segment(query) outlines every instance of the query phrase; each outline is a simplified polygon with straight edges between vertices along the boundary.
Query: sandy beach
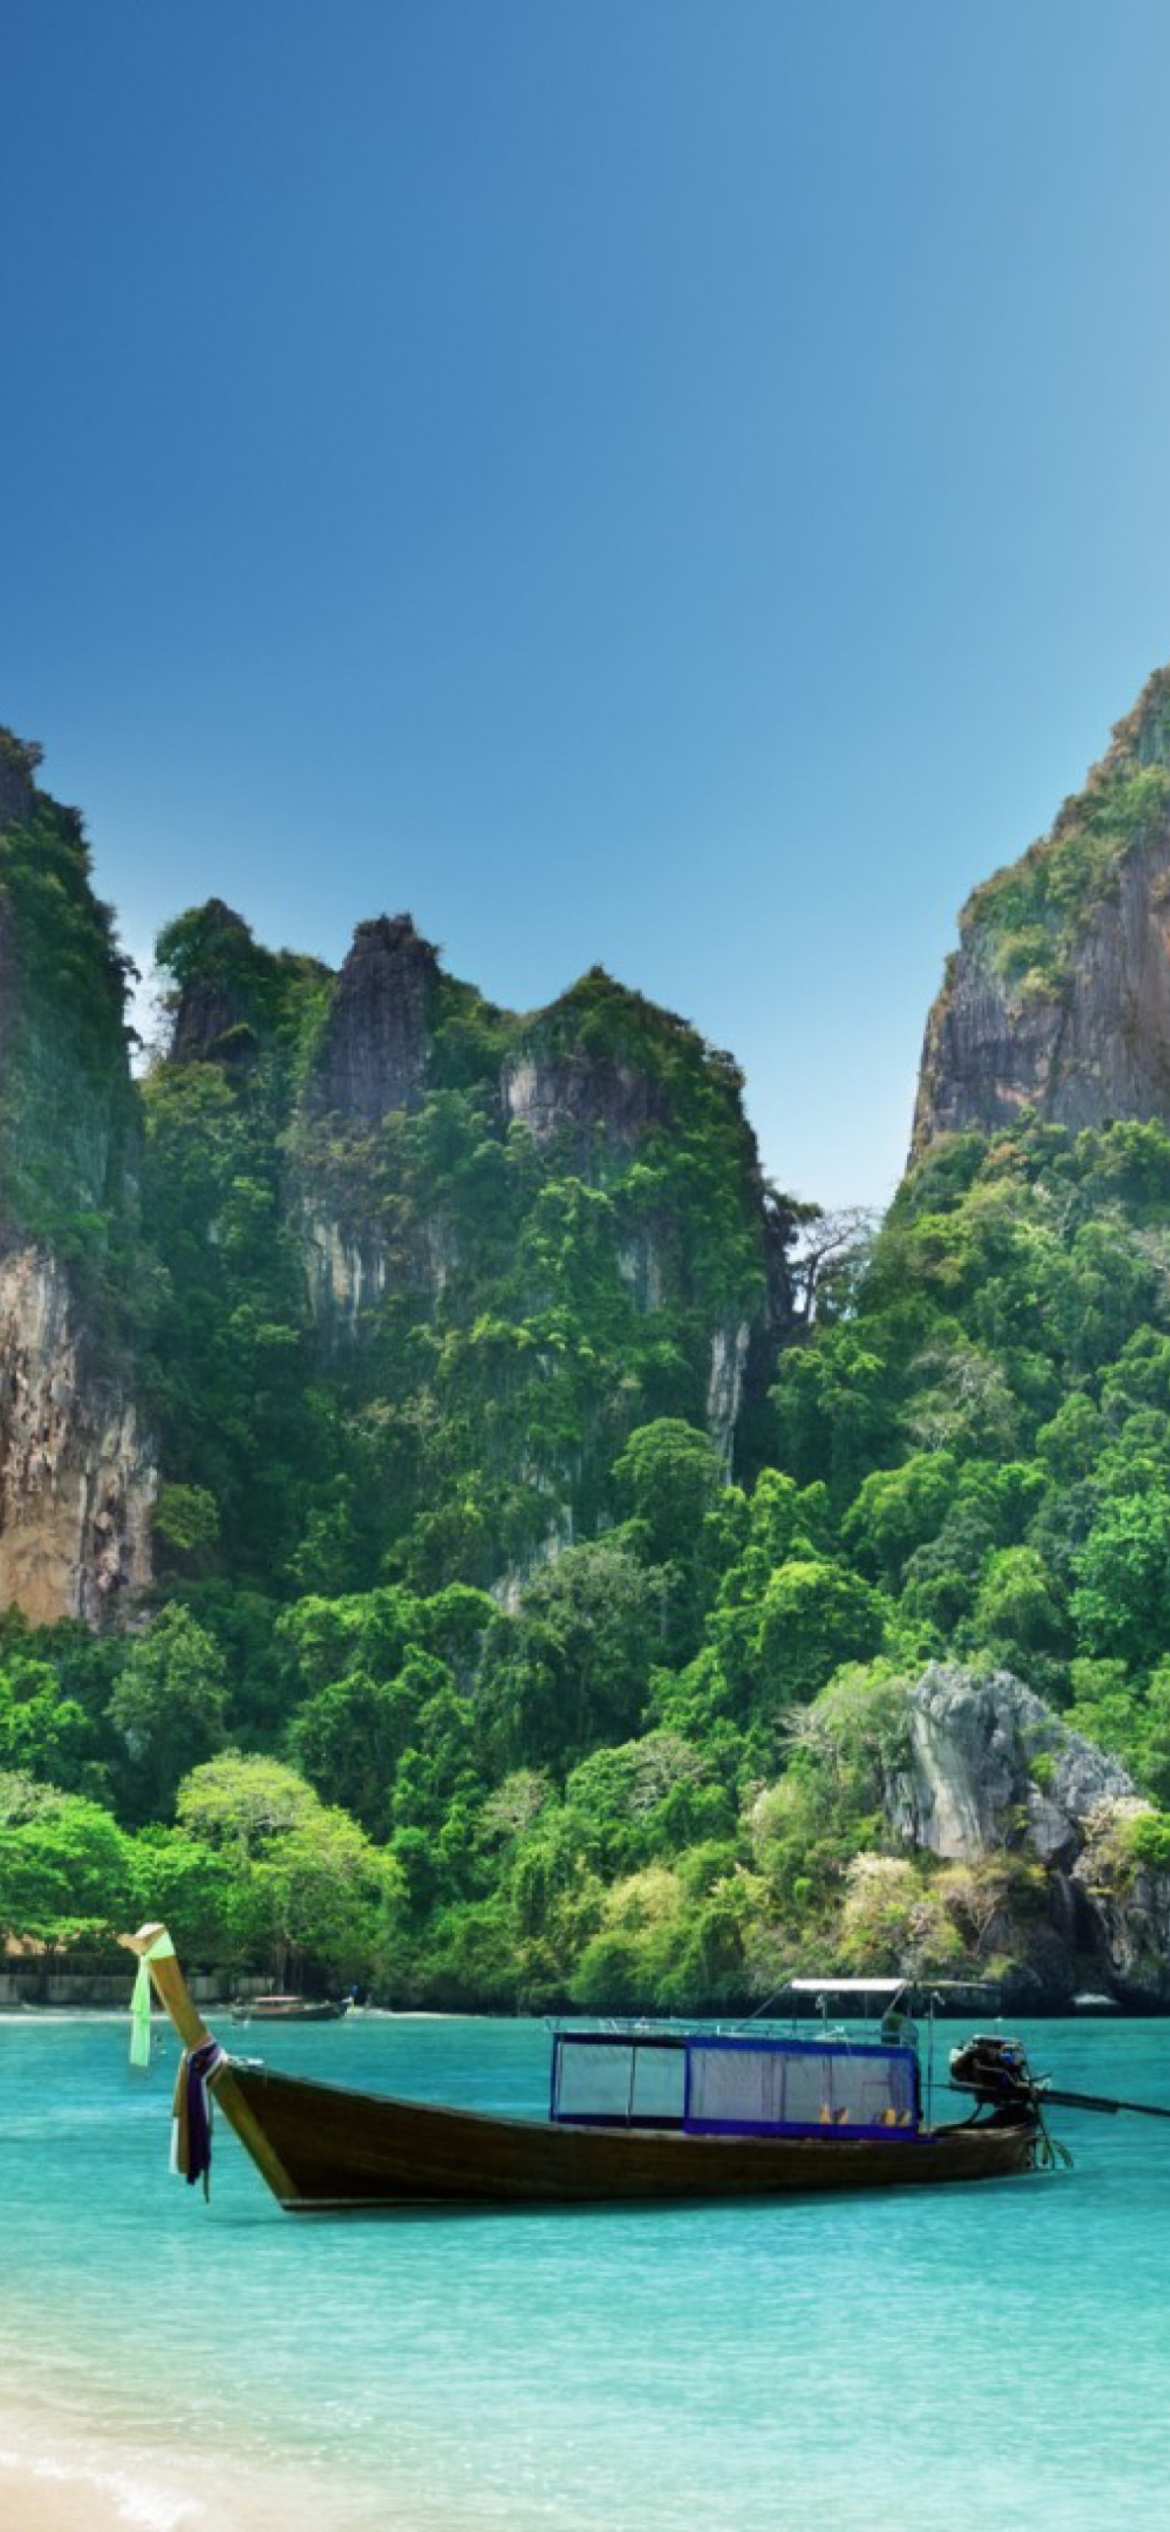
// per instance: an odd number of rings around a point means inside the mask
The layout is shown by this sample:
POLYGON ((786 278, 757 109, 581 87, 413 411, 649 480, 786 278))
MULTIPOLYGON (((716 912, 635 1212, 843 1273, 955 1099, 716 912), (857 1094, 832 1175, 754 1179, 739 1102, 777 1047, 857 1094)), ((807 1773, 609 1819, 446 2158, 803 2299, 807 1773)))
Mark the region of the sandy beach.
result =
MULTIPOLYGON (((174 2450, 148 2445, 121 2447, 95 2433, 62 2432, 58 2419, 47 2416, 39 2427, 22 2418, 18 2425, 0 2413, 0 2521, 8 2532, 211 2532, 299 2532, 328 2521, 329 2532, 371 2532, 386 2519, 370 2502, 340 2489, 325 2490, 318 2475, 278 2464, 260 2473, 219 2455, 200 2455, 187 2469, 174 2450)), ((398 2519, 395 2532, 413 2532, 413 2526, 398 2519)))
MULTIPOLYGON (((182 2526, 196 2527, 211 2520, 205 2505, 116 2460, 81 2455, 43 2454, 9 2445, 0 2450, 0 2519, 15 2532, 91 2532, 121 2532, 121 2527, 140 2527, 142 2532, 179 2532, 182 2526)), ((262 2518, 218 2512, 218 2522, 259 2523, 262 2518)))

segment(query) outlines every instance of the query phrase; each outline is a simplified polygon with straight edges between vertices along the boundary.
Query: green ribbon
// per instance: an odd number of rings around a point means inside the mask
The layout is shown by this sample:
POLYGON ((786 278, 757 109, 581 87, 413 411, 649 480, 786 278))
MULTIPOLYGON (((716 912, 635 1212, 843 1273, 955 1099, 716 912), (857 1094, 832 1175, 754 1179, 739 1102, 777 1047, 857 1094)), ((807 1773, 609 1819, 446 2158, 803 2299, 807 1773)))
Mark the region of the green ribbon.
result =
POLYGON ((140 1958, 130 2007, 131 2025, 130 2048, 130 2064, 147 2069, 151 2059, 151 2024, 152 1986, 148 1964, 150 1960, 173 1957, 174 1948, 165 1927, 149 1944, 140 1958))
POLYGON ((131 2023, 130 2044, 130 2062, 132 2066, 149 2067, 151 2055, 151 2010, 152 1992, 149 1968, 145 1956, 139 1962, 130 2008, 131 2023))

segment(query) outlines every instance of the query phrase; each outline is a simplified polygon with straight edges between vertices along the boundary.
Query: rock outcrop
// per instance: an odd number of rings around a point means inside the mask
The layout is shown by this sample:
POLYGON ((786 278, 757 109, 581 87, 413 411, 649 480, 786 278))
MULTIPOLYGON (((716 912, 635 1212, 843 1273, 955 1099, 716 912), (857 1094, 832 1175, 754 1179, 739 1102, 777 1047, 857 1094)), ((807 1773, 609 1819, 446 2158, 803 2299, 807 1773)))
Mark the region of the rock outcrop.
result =
POLYGON ((0 726, 0 827, 26 823, 34 811, 35 799, 33 777, 41 760, 42 750, 34 743, 20 740, 9 728, 0 726))
POLYGON ((22 1246, 0 1259, 0 1608, 16 1604, 34 1624, 50 1624, 66 1616, 97 1623, 133 1601, 151 1581, 150 1520, 157 1483, 152 1451, 127 1388, 95 1367, 66 1270, 49 1253, 22 1246))
POLYGON ((241 917, 221 900, 213 898, 200 912, 202 935, 198 967, 183 984, 174 1009, 170 1053, 175 1063, 238 1062, 255 1047, 257 1014, 248 972, 252 948, 251 929, 241 917))
POLYGON ((417 932, 410 915, 360 922, 337 980, 323 1044, 310 1091, 310 1105, 349 1124, 377 1125, 389 1114, 418 1110, 426 1087, 439 974, 437 952, 417 932))
POLYGON ((677 1139, 692 1132, 700 1103, 715 1091, 724 1106, 722 1131, 737 1160, 745 1233, 758 1244, 762 1289, 749 1308, 709 1310, 702 1391, 696 1401, 729 1474, 747 1411, 761 1408, 793 1317, 788 1255, 791 1227, 767 1197, 730 1058, 710 1055, 690 1027, 595 969, 545 1010, 521 1019, 481 1004, 473 989, 444 977, 435 952, 405 915, 361 924, 337 981, 302 1099, 289 1201, 304 1250, 313 1315, 327 1340, 347 1345, 373 1329, 382 1301, 409 1291, 425 1317, 472 1272, 468 1229, 441 1200, 427 1217, 397 1199, 393 1153, 397 1121, 418 1111, 431 1088, 472 1087, 490 1144, 527 1135, 543 1170, 574 1179, 615 1198, 614 1255, 620 1278, 638 1314, 694 1308, 693 1272, 670 1183, 677 1139), (479 1078, 468 1072, 468 1015, 473 1005, 483 1032, 479 1078), (631 1195, 630 1172, 647 1163, 636 1197, 631 1195))
POLYGON ((973 1860, 1023 1834, 1043 1864, 1072 1863, 1085 1843, 1085 1823, 1105 1803, 1133 1797, 1134 1783, 1119 1762, 1065 1726, 1049 1706, 1008 1672, 975 1673, 956 1665, 930 1664, 909 1699, 909 1763, 905 1774, 892 1779, 887 1803, 892 1826, 906 1842, 946 1860, 973 1860))
MULTIPOLYGON (((673 1057, 682 1044, 696 1045, 687 1024, 628 993, 598 968, 565 996, 527 1024, 501 1070, 501 1097, 505 1122, 524 1126, 542 1152, 555 1146, 569 1168, 592 1185, 619 1183, 624 1171, 683 1127, 689 1090, 673 1057)), ((741 1114, 735 1127, 742 1139, 743 1194, 760 1242, 764 1286, 754 1308, 721 1315, 710 1330, 704 1405, 705 1419, 725 1471, 730 1474, 745 1415, 760 1406, 775 1375, 776 1355, 795 1323, 789 1255, 791 1224, 766 1197, 754 1139, 741 1114)), ((667 1306, 679 1287, 679 1261, 670 1257, 667 1227, 651 1214, 627 1235, 617 1257, 623 1281, 641 1311, 667 1306)), ((739 1077, 729 1057, 708 1058, 738 1094, 739 1077)))
POLYGON ((960 920, 960 944, 926 1025, 911 1156, 918 1160, 940 1136, 969 1128, 992 1131, 1032 1108, 1044 1120, 1079 1128, 1127 1118, 1170 1120, 1170 669, 1155 674, 1080 795, 1066 802, 1049 836, 973 893, 960 920))
POLYGON ((665 1126, 671 1112, 665 1086, 644 1067, 608 1048, 538 1028, 504 1066, 502 1085, 503 1104, 508 1121, 523 1124, 541 1147, 560 1137, 583 1177, 593 1177, 634 1153, 651 1128, 665 1126))
POLYGON ((980 1865, 997 1856, 1015 1856, 1044 1868, 1042 1889, 1022 1920, 1008 1906, 983 1929, 987 1948, 1012 1957, 1040 1999, 1056 2003, 1087 1983, 1154 2000, 1170 1996, 1170 1875, 1152 1872, 1133 1861, 1125 1832, 1134 1819, 1149 1810, 1120 1762, 1070 1729, 1052 1709, 1009 1672, 978 1673, 953 1664, 931 1664, 908 1696, 906 1746, 885 1778, 885 1810, 891 1833, 901 1843, 950 1864, 980 1865))

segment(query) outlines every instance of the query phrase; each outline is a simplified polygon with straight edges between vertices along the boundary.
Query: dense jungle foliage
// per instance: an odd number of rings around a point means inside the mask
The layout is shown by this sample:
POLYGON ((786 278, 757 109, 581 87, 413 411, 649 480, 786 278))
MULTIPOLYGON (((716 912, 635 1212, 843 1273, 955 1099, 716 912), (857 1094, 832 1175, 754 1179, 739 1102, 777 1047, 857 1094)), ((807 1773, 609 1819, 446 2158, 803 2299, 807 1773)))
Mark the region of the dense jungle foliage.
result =
MULTIPOLYGON (((154 1602, 121 1632, 0 1619, 0 1934, 92 1955, 126 1919, 162 1913, 194 1963, 369 1985, 399 2004, 696 2008, 765 1995, 794 1966, 986 1968, 997 1925, 1034 1905, 1040 1872, 1022 1836, 978 1866, 942 1866, 897 1845, 888 1795, 906 1748, 908 1688, 932 1657, 1014 1671, 1087 1735, 1120 1754, 1153 1803, 1113 1868, 1170 1859, 1170 1489, 1170 1133, 1152 1123, 1074 1134, 1023 1117, 1014 1131, 942 1142, 906 1182, 878 1234, 845 1245, 762 1186, 731 1060, 596 969, 548 1012, 516 1019, 424 962, 425 1084, 373 1124, 329 1099, 338 985, 314 960, 266 952, 223 907, 184 915, 159 945, 198 1047, 131 1084, 124 1058, 124 965, 91 888, 79 821, 39 796, 35 822, 0 836, 0 956, 10 985, 0 1146, 7 1230, 65 1256, 102 1359, 129 1358, 161 1459, 154 1602), (746 1374, 734 1461, 707 1429, 713 1359, 746 1374), (799 1237, 833 1263, 802 1311, 799 1237)), ((1062 940, 1061 886, 1049 871, 1027 962, 1062 940)), ((1097 844, 1142 805, 1108 795, 1097 844)))
MULTIPOLYGON (((800 1962, 876 1968, 910 1957, 938 1971, 987 1958, 982 1939, 1002 1904, 1026 1909, 1037 1870, 1023 1850, 959 1868, 899 1851, 886 1825, 882 1794, 903 1742, 906 1688, 933 1654, 1013 1669, 1090 1736, 1119 1751, 1158 1804, 1170 1795, 1170 1137, 1152 1124, 1076 1136, 1025 1122, 1016 1134, 956 1139, 918 1172, 807 1338, 784 1351, 775 1387, 775 1462, 729 1485, 704 1431, 681 1415, 638 1423, 613 1458, 606 1525, 536 1569, 509 1606, 461 1576, 476 1569, 478 1523, 439 1589, 392 1545, 380 1577, 338 1590, 333 1569, 260 1571, 251 1535, 234 1571, 216 1522, 210 1463, 163 1498, 173 1572, 159 1613, 131 1639, 6 1625, 0 1704, 0 1886, 8 1925, 85 1942, 110 1915, 162 1910, 192 1958, 366 1979, 393 2000, 465 2005, 696 2008, 767 1991, 800 1962)), ((297 1416, 320 1415, 293 1377, 248 1429, 258 1455, 279 1439, 305 1503, 313 1492, 296 1452, 297 1416)), ((292 1519, 286 1494, 263 1493, 273 1526, 292 1519)), ((1166 1837, 1156 1813, 1138 1835, 1152 1851, 1166 1837)), ((275 1276, 279 1249, 267 1238, 255 1252, 275 1276)))

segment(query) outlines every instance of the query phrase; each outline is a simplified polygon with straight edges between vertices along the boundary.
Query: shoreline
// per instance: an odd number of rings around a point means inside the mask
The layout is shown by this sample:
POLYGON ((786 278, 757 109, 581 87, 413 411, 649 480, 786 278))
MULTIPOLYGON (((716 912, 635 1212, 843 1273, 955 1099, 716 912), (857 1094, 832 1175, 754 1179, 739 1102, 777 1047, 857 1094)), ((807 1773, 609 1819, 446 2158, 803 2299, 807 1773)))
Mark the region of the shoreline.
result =
POLYGON ((140 2532, 181 2532, 184 2524, 197 2525, 198 2517, 180 2498, 173 2501, 161 2492, 115 2468, 109 2470, 43 2457, 34 2458, 7 2448, 0 2450, 0 2506, 5 2524, 13 2527, 13 2532, 124 2532, 124 2527, 138 2527, 140 2532))
MULTIPOLYGON (((64 2421, 43 2412, 44 2425, 33 2432, 25 2415, 19 2420, 0 2407, 0 2520, 10 2532, 214 2532, 319 2532, 324 2521, 332 2532, 381 2532, 390 2498, 367 2485, 348 2486, 290 2457, 260 2466, 220 2451, 187 2460, 165 2445, 131 2445, 106 2434, 100 2422, 64 2421)), ((449 2532, 439 2518, 409 2517, 394 2511, 395 2532, 449 2532)))
POLYGON ((112 2422, 102 2411, 96 2389, 78 2400, 75 2387, 58 2399, 38 2366, 29 2365, 26 2380, 7 2378, 0 2393, 0 2520, 6 2532, 322 2532, 384 2532, 389 2520, 397 2532, 458 2532, 450 2514, 408 2502, 405 2508, 392 2489, 372 2474, 342 2475, 335 2462, 289 2450, 260 2457, 217 2443, 180 2448, 173 2425, 145 2413, 140 2434, 123 2416, 112 2422))
MULTIPOLYGON (((100 2423, 63 2418, 43 2395, 30 2404, 23 2400, 18 2415, 0 2405, 0 2518, 23 2532, 100 2532, 122 2532, 123 2526, 144 2532, 193 2532, 210 2520, 205 2503, 183 2487, 177 2457, 123 2446, 103 2434, 100 2423)), ((250 2519, 238 2516, 242 2528, 250 2519)), ((264 2518, 256 2516, 257 2532, 264 2518)))
MULTIPOLYGON (((0 2024, 74 2020, 129 2024, 129 2005, 40 2002, 0 2003, 0 2024)), ((486 2013, 475 2014, 433 2009, 401 2009, 364 2006, 343 2019, 358 2027, 363 2021, 420 2022, 522 2020, 543 2020, 543 2016, 502 2016, 486 2013)), ((220 2018, 232 2015, 230 2003, 201 2000, 199 2010, 220 2018)), ((170 2030, 170 2017, 155 2005, 151 2015, 152 2028, 170 2030)), ((305 2027, 294 2020, 267 2022, 260 2016, 255 2028, 305 2027)), ((236 2027, 253 2027, 250 2020, 236 2027)))

